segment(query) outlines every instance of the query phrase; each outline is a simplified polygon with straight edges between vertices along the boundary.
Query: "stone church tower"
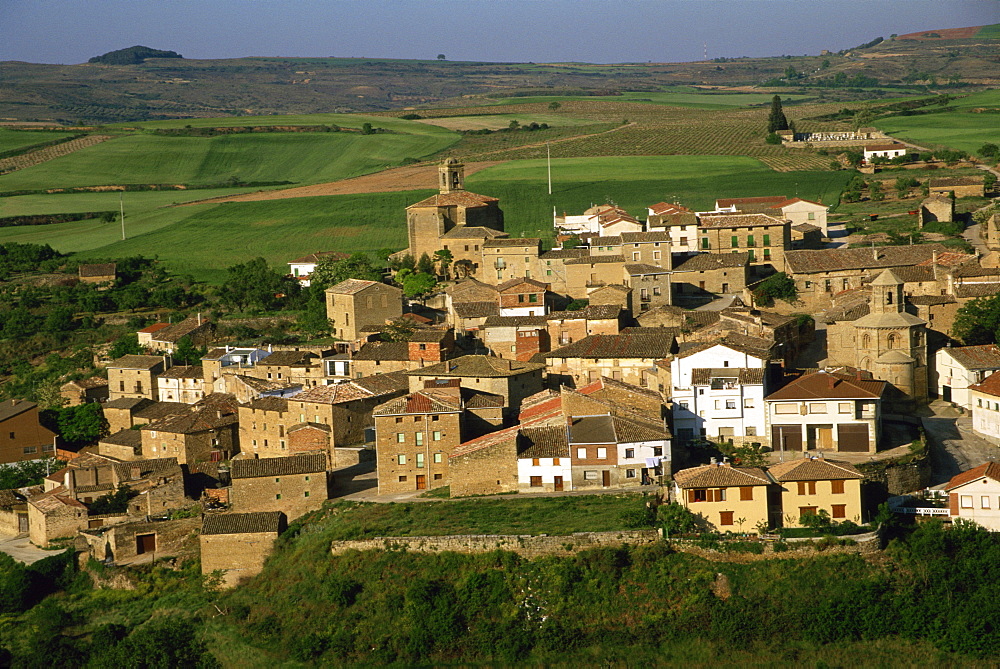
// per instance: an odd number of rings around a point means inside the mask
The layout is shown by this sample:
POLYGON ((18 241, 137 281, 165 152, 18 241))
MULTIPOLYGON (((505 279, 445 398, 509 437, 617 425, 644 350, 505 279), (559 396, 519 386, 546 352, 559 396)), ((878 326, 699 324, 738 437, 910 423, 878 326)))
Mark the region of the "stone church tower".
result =
POLYGON ((875 378, 887 381, 904 394, 918 402, 925 402, 927 398, 927 344, 926 321, 904 311, 903 282, 890 269, 886 269, 870 284, 872 293, 868 314, 859 318, 852 323, 856 348, 854 366, 871 372, 875 378))
POLYGON ((484 240, 505 236, 503 214, 497 198, 477 194, 464 190, 464 165, 454 158, 449 158, 438 167, 438 183, 439 193, 406 208, 409 243, 408 253, 417 259, 424 253, 433 256, 434 252, 446 248, 452 251, 455 260, 466 258, 475 259, 477 265, 481 257, 481 247, 484 240))

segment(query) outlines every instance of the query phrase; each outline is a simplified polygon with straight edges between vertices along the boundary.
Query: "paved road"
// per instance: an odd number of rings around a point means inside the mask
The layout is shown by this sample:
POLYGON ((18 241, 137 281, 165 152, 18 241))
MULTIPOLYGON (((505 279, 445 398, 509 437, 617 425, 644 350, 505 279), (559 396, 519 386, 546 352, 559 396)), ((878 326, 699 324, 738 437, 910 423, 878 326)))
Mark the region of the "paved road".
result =
POLYGON ((6 535, 0 535, 0 551, 9 555, 18 561, 27 564, 31 564, 40 560, 57 554, 60 551, 48 551, 40 549, 31 544, 26 535, 20 535, 15 537, 11 537, 6 535))
POLYGON ((956 474, 992 460, 1000 460, 1000 448, 975 435, 972 431, 971 417, 962 415, 948 403, 939 400, 934 402, 929 406, 934 415, 922 417, 922 421, 930 443, 930 452, 932 468, 932 486, 945 483, 956 474))
POLYGON ((729 294, 716 299, 708 303, 695 308, 694 310, 701 311, 720 311, 731 306, 737 297, 737 295, 729 294))

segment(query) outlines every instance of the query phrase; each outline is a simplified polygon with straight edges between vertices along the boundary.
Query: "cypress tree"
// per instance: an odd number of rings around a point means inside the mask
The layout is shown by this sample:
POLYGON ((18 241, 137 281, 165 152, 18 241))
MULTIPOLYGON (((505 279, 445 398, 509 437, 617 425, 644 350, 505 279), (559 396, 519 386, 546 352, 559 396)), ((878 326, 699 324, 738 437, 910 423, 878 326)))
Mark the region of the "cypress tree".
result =
POLYGON ((768 119, 768 124, 767 133, 773 133, 781 130, 785 130, 789 129, 789 124, 783 112, 781 102, 780 96, 775 95, 772 100, 771 110, 768 119))

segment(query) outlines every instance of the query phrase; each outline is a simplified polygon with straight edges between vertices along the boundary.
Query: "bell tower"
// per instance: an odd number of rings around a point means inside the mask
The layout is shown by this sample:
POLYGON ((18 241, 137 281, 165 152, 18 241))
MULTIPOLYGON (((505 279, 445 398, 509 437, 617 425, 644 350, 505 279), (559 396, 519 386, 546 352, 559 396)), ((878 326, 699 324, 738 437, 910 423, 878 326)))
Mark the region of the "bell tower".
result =
POLYGON ((439 167, 439 189, 441 194, 446 194, 451 192, 464 190, 464 165, 454 158, 447 158, 439 167))

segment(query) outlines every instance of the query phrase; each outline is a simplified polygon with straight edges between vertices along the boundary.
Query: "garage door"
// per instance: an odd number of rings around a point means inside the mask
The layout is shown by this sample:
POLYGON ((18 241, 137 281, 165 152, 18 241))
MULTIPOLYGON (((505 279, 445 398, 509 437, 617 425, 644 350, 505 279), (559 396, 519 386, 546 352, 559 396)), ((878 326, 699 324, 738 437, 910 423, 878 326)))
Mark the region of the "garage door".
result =
POLYGON ((772 425, 771 440, 772 438, 772 450, 777 451, 802 451, 802 429, 801 425, 772 425))
POLYGON ((842 424, 838 426, 838 441, 837 450, 844 452, 869 452, 869 435, 867 422, 857 424, 842 424))

